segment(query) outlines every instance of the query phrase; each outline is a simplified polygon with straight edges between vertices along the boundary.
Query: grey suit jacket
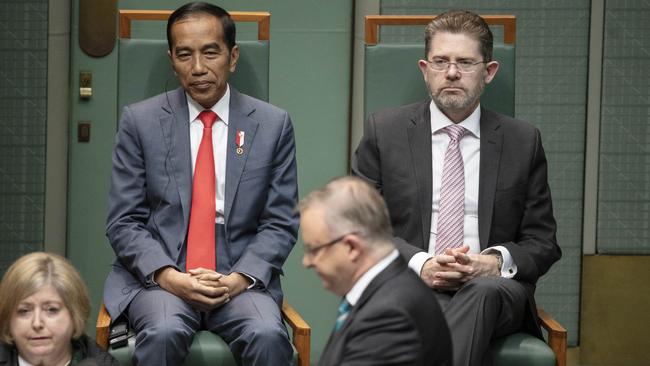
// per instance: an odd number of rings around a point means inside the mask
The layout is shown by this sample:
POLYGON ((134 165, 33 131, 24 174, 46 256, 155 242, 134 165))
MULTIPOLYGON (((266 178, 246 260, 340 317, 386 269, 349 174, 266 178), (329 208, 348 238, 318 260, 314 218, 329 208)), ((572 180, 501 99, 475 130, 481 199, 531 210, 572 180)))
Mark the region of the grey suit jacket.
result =
POLYGON ((437 365, 450 365, 452 348, 449 330, 439 305, 432 292, 407 266, 403 258, 399 257, 372 280, 361 296, 358 303, 351 309, 347 319, 339 331, 332 333, 319 361, 319 366, 365 365, 371 366, 388 365, 412 366, 437 365))
MULTIPOLYGON (((164 266, 177 266, 180 256, 184 254, 190 212, 192 181, 188 111, 185 92, 180 88, 123 108, 114 151, 106 233, 116 255, 116 259, 104 285, 104 302, 111 316, 115 319, 125 309, 136 294, 148 284, 146 277, 164 266)), ((296 240, 299 218, 294 210, 298 195, 294 136, 290 117, 286 112, 267 103, 239 93, 231 86, 226 172, 225 205, 224 209, 226 243, 217 243, 226 246, 231 260, 231 271, 245 273, 256 278, 280 305, 282 295, 279 280, 282 266, 296 240), (244 131, 246 136, 243 155, 236 154, 235 135, 237 131, 244 131)))
MULTIPOLYGON (((509 250, 518 269, 514 279, 519 281, 528 289, 530 310, 534 314, 534 291, 536 282, 562 254, 556 240, 556 228, 547 176, 547 164, 538 129, 527 123, 482 108, 480 123, 481 134, 480 145, 479 202, 479 238, 481 249, 501 244, 509 250)), ((418 251, 427 251, 430 233, 432 186, 431 132, 429 101, 422 102, 371 114, 364 127, 364 135, 355 154, 352 169, 354 173, 377 187, 386 200, 400 251, 408 261, 418 251)), ((524 327, 536 335, 541 335, 535 319, 524 327)))

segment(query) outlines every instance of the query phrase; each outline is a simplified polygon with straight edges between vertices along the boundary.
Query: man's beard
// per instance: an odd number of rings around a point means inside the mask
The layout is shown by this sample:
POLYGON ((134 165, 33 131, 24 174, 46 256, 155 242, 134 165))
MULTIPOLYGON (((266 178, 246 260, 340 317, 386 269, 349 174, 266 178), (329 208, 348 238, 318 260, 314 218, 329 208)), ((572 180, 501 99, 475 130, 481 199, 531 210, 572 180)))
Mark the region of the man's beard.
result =
POLYGON ((433 100, 437 107, 442 111, 451 111, 455 112, 460 111, 464 111, 475 106, 483 92, 486 83, 481 79, 476 87, 470 90, 466 90, 466 95, 457 95, 449 93, 446 93, 441 90, 436 94, 430 93, 433 100))

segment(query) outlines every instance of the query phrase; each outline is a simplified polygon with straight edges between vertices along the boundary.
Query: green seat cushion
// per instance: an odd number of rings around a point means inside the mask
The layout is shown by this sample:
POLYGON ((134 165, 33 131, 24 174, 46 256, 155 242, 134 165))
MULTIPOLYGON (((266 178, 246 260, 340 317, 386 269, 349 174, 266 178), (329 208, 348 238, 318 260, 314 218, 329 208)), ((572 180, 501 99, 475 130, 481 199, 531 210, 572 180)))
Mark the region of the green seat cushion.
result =
MULTIPOLYGON (((180 86, 173 71, 167 52, 168 48, 166 40, 142 39, 119 39, 118 69, 118 115, 124 106, 153 96, 168 90, 172 90, 180 86)), ((268 101, 269 93, 269 41, 243 41, 238 43, 240 55, 235 73, 231 75, 229 82, 241 92, 259 99, 268 101)))
POLYGON ((491 358, 493 366, 554 366, 556 362, 555 355, 546 343, 535 337, 525 333, 517 333, 494 340, 491 344, 486 357, 491 358))
MULTIPOLYGON (((234 358, 228 346, 222 338, 211 332, 207 331, 200 331, 195 336, 192 343, 189 354, 184 364, 186 366, 237 366, 234 358)), ((132 365, 131 361, 135 345, 135 336, 131 336, 128 341, 128 346, 123 347, 116 349, 110 349, 109 353, 119 361, 121 365, 126 366, 132 365)), ((294 365, 297 364, 297 352, 294 346, 294 365)))
MULTIPOLYGON (((364 89, 364 117, 377 110, 404 105, 428 99, 428 94, 421 71, 418 66, 418 60, 424 58, 424 46, 420 44, 381 44, 365 46, 364 89)), ((499 62, 500 66, 495 79, 487 85, 481 101, 482 106, 494 111, 513 116, 515 112, 515 47, 510 45, 496 44, 493 51, 493 58, 499 62)))

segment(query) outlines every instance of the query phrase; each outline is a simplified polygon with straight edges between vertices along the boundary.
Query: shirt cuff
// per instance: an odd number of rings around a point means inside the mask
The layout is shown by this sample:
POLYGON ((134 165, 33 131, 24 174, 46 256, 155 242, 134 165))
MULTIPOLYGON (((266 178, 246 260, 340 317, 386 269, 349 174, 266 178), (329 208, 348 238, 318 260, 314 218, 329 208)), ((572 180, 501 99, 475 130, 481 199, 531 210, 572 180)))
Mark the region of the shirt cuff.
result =
POLYGON ((245 289, 247 290, 251 289, 255 287, 256 287, 259 282, 257 279, 245 273, 240 272, 236 272, 246 277, 252 281, 252 283, 245 289))
POLYGON ((418 278, 421 274, 422 268, 424 264, 428 259, 433 258, 433 255, 430 254, 426 252, 419 252, 414 255, 411 258, 408 263, 409 268, 411 268, 418 276, 418 278))
POLYGON ((511 255, 506 247, 502 246, 495 246, 486 249, 481 252, 481 254, 490 254, 496 252, 500 253, 503 261, 501 269, 501 277, 506 278, 512 278, 516 275, 517 271, 517 267, 511 255))
POLYGON ((150 288, 159 286, 159 285, 155 280, 155 275, 158 270, 155 271, 145 277, 145 288, 150 288))

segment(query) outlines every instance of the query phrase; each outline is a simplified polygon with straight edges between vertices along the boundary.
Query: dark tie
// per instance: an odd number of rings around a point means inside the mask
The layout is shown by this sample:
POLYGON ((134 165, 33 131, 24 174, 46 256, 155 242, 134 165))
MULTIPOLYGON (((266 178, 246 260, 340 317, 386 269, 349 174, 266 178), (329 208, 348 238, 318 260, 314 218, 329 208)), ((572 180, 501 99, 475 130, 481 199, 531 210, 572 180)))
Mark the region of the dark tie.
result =
POLYGON ((335 332, 339 330, 340 330, 348 316, 350 309, 350 303, 344 298, 340 304, 340 305, 338 309, 338 313, 334 329, 335 332))
POLYGON ((435 251, 436 255, 443 254, 445 250, 462 246, 464 238, 464 198, 465 194, 464 167, 461 153, 459 147, 460 141, 467 131, 464 127, 457 125, 452 125, 444 128, 443 131, 449 135, 450 141, 446 151, 443 165, 443 169, 437 227, 437 231, 435 251))
POLYGON ((196 160, 193 179, 191 208, 189 223, 186 270, 202 267, 207 269, 216 270, 215 235, 215 223, 216 207, 215 200, 216 194, 215 188, 216 184, 212 137, 212 126, 218 117, 212 110, 203 110, 198 117, 204 125, 202 138, 199 147, 196 160))

